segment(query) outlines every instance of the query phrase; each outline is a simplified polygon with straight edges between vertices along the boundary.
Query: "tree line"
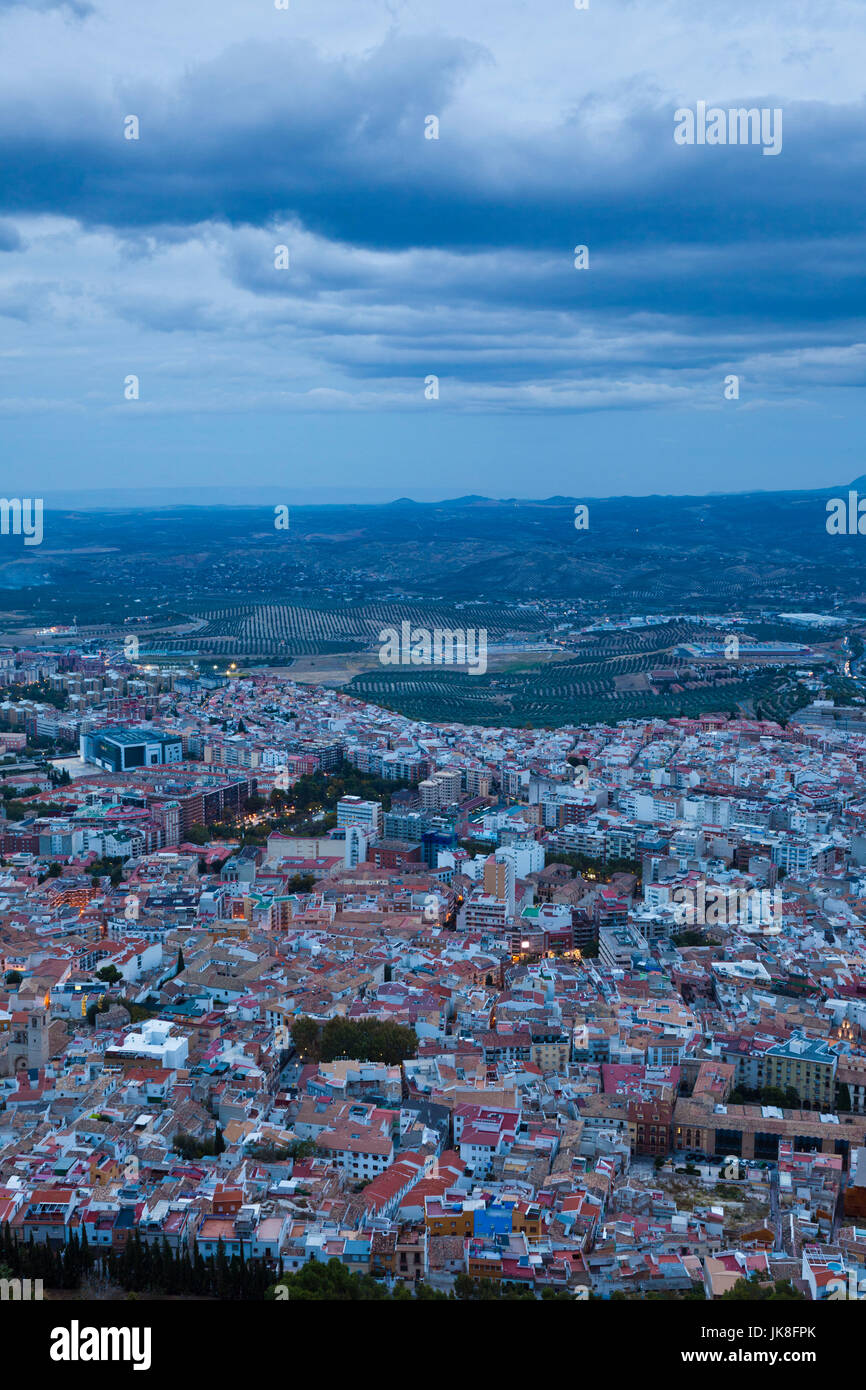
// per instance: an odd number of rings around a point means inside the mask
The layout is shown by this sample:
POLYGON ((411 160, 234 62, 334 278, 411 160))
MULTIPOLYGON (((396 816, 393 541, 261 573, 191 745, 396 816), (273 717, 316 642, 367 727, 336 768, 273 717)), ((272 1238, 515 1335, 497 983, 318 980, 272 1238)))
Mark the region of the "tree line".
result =
POLYGON ((330 1062, 340 1058, 397 1065, 417 1054, 418 1039, 413 1029, 391 1022, 381 1022, 372 1018, 352 1020, 342 1017, 331 1018, 323 1025, 308 1016, 302 1016, 292 1022, 291 1029, 293 1042, 301 1056, 311 1062, 330 1062))
MULTIPOLYGON (((390 1291, 384 1282, 368 1273, 357 1273, 349 1270, 337 1258, 331 1258, 327 1263, 309 1262, 296 1272, 283 1275, 265 1295, 267 1300, 290 1301, 536 1301, 536 1293, 530 1288, 511 1288, 489 1279, 477 1279, 465 1273, 457 1274, 452 1292, 437 1291, 422 1281, 413 1286, 398 1282, 390 1291)), ((572 1301, 574 1296, 571 1291, 545 1288, 540 1295, 543 1300, 572 1301)))
POLYGON ((204 1257, 196 1247, 191 1253, 185 1244, 180 1251, 173 1250, 164 1239, 155 1243, 144 1242, 136 1230, 120 1251, 104 1252, 89 1245, 85 1229, 80 1238, 75 1233, 61 1249, 35 1242, 31 1233, 27 1242, 15 1242, 7 1222, 0 1237, 0 1263, 10 1271, 9 1277, 41 1279, 48 1289, 78 1289, 83 1281, 102 1280, 127 1292, 240 1300, 262 1300, 268 1288, 283 1274, 281 1261, 277 1266, 241 1255, 228 1255, 221 1239, 214 1255, 204 1257))

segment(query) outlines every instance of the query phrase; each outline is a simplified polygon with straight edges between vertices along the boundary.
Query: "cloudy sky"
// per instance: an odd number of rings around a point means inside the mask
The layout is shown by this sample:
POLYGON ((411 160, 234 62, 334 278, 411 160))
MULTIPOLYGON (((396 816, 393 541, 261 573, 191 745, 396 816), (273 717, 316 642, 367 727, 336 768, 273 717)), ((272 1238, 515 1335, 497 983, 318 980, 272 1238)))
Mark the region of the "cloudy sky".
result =
POLYGON ((825 486, 866 472, 864 286, 866 243, 866 49, 862 0, 735 0, 718 7, 687 0, 592 0, 586 12, 566 0, 289 0, 285 11, 269 0, 0 0, 0 420, 4 494, 78 488, 277 485, 294 497, 310 486, 361 496, 588 495, 825 486), (782 109, 783 150, 769 158, 757 146, 680 146, 673 140, 675 110, 696 105, 782 109), (574 246, 589 247, 589 269, 574 269, 574 246), (725 399, 725 379, 739 377, 739 399, 725 399), (425 399, 425 379, 439 378, 439 400, 425 399), (128 377, 139 378, 139 399, 124 399, 128 377), (276 267, 275 247, 288 247, 290 268, 276 267), (439 139, 424 138, 428 116, 439 120, 439 139), (138 117, 139 139, 125 139, 128 116, 138 117))

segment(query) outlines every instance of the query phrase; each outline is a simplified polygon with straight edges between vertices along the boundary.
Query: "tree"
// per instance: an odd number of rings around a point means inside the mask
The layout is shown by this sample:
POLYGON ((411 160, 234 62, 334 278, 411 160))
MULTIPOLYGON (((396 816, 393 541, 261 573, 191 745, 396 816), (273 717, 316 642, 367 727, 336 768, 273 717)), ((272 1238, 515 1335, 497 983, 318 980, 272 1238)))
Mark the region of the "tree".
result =
POLYGON ((288 1147, 287 1154, 294 1161, 298 1161, 313 1156, 317 1152, 317 1148, 315 1140, 311 1139, 294 1140, 288 1147))
POLYGON ((744 1278, 738 1279, 732 1288, 724 1292, 721 1296, 722 1300, 735 1301, 805 1301, 805 1295, 796 1289, 789 1279, 777 1279, 774 1284, 768 1281, 760 1282, 755 1275, 748 1279, 744 1278))
POLYGON ((316 1143, 313 1139, 296 1140, 289 1144, 281 1146, 277 1144, 251 1144, 245 1147, 245 1154, 256 1161, 264 1163, 272 1163, 285 1162, 290 1159, 296 1161, 311 1157, 316 1153, 316 1143))
POLYGON ((201 1140, 186 1132, 182 1131, 176 1132, 172 1141, 173 1147, 177 1153, 187 1160, 216 1155, 224 1151, 226 1146, 218 1125, 213 1139, 201 1140))
POLYGON ((326 1264, 316 1261, 311 1262, 295 1273, 282 1275, 264 1294, 267 1300, 312 1301, 450 1301, 449 1295, 421 1283, 412 1288, 399 1283, 390 1294, 383 1284, 370 1274, 352 1272, 336 1259, 332 1258, 326 1264))
MULTIPOLYGON (((370 1275, 352 1273, 338 1259, 332 1258, 326 1264, 318 1261, 311 1261, 295 1274, 285 1275, 279 1282, 287 1291, 288 1301, 381 1301, 389 1298, 386 1288, 370 1275)), ((275 1291, 271 1290, 267 1297, 278 1297, 275 1291)))
POLYGON ((185 962, 182 947, 178 947, 178 951, 176 968, 175 972, 175 976, 177 976, 185 969, 185 962))
POLYGON ((319 1060, 320 1030, 320 1025, 314 1020, 304 1015, 292 1021, 291 1032, 293 1042, 299 1054, 303 1057, 307 1057, 314 1061, 319 1060))
POLYGON ((671 936, 672 944, 679 948, 683 947, 702 946, 708 944, 707 938, 701 930, 693 929, 671 936))
POLYGON ((192 826, 186 834, 186 841, 195 845, 203 845, 208 843, 210 839, 210 834, 205 826, 196 824, 192 826))
POLYGON ((110 964, 97 971, 97 978, 110 985, 118 984, 123 977, 121 973, 114 964, 110 964))
POLYGON ((313 874, 295 874, 289 878, 287 887, 290 894, 305 893, 311 893, 315 882, 315 878, 313 874))
POLYGON ((512 1290, 503 1289, 501 1285, 490 1279, 476 1279, 464 1272, 457 1275, 455 1279, 455 1292, 458 1300, 475 1301, 493 1301, 523 1299, 535 1299, 534 1291, 529 1289, 512 1290))
POLYGON ((383 1022, 370 1018, 354 1020, 335 1016, 327 1021, 321 1031, 319 1050, 320 1060, 327 1062, 343 1057, 366 1061, 381 1062, 388 1065, 398 1065, 417 1053, 417 1037, 413 1029, 390 1022, 383 1022))
POLYGON ((11 970, 5 974, 5 983, 11 987, 16 987, 21 983, 24 977, 19 971, 11 970))
POLYGON ((125 1008, 130 1017, 130 1022, 139 1022, 154 1016, 154 1011, 136 1003, 123 996, 119 996, 117 1002, 125 1008))

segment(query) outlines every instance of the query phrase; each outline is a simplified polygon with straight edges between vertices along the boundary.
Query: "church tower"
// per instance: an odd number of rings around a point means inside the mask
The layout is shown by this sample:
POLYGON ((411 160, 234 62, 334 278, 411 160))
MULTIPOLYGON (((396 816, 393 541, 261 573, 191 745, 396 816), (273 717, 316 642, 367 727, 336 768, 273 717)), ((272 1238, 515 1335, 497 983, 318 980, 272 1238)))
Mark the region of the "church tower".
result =
POLYGON ((27 1030, 27 1065, 28 1069, 44 1067, 49 1059, 49 1033, 51 1017, 49 1008, 42 1007, 34 1010, 28 1015, 27 1030))

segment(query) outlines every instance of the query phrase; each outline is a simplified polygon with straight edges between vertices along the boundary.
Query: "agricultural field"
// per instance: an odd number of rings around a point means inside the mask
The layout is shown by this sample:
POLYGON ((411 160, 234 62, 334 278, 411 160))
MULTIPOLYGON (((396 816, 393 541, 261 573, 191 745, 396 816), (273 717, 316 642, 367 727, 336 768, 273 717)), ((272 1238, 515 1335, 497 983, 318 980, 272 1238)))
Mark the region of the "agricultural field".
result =
POLYGON ((572 724, 618 721, 635 718, 693 716, 710 712, 734 712, 782 719, 809 701, 808 693, 793 682, 784 670, 770 669, 746 672, 720 686, 709 684, 701 688, 659 693, 616 690, 612 677, 568 680, 561 665, 554 671, 541 668, 533 675, 474 675, 439 668, 435 671, 394 668, 356 676, 347 687, 349 692, 419 720, 515 726, 553 727, 572 724))
POLYGON ((592 528, 578 537, 573 526, 573 498, 502 502, 472 497, 434 504, 292 507, 290 532, 275 531, 272 506, 173 506, 151 510, 52 511, 49 543, 37 557, 12 557, 0 574, 0 622, 7 645, 52 645, 51 625, 74 625, 82 650, 114 647, 133 631, 146 649, 254 670, 269 667, 303 682, 339 686, 421 718, 497 724, 555 724, 722 710, 785 715, 808 702, 793 673, 770 667, 747 669, 725 663, 688 672, 672 654, 679 645, 728 635, 678 614, 731 613, 731 629, 758 639, 809 643, 840 663, 839 696, 856 698, 843 679, 860 650, 839 645, 845 632, 855 632, 865 600, 857 539, 826 537, 820 494, 761 495, 759 507, 749 497, 600 499, 592 503, 592 528), (406 622, 413 628, 487 631, 486 671, 480 676, 449 666, 385 667, 379 663, 380 632, 406 622), (644 628, 587 632, 589 625, 640 614, 671 614, 667 620, 644 628), (840 617, 839 624, 809 626, 811 613, 840 617), (808 615, 799 625, 778 620, 785 611, 808 615))
POLYGON ((232 602, 191 608, 187 616, 196 627, 194 637, 167 638, 159 644, 168 650, 196 645, 201 660, 213 658, 277 667, 301 682, 341 686, 366 699, 417 718, 475 723, 547 726, 648 716, 693 715, 715 710, 788 714, 799 698, 781 689, 786 680, 784 671, 769 668, 747 671, 732 664, 721 674, 682 678, 672 690, 651 685, 652 671, 672 665, 672 651, 683 643, 726 634, 678 617, 643 629, 570 635, 551 644, 551 625, 535 610, 506 605, 390 602, 320 605, 232 602), (414 628, 471 628, 487 631, 487 671, 482 675, 451 667, 384 667, 378 662, 379 636, 384 628, 399 628, 404 621, 414 628))
MULTIPOLYGON (((361 651, 378 652, 380 630, 389 627, 399 628, 403 620, 424 628, 486 628, 490 641, 502 641, 511 636, 527 637, 531 629, 524 611, 485 604, 453 604, 441 607, 422 603, 366 603, 316 607, 307 605, 269 603, 254 605, 238 604, 190 609, 189 617, 199 622, 194 641, 202 654, 232 657, 299 657, 361 651)), ((170 638, 164 645, 170 650, 173 644, 170 638)))

